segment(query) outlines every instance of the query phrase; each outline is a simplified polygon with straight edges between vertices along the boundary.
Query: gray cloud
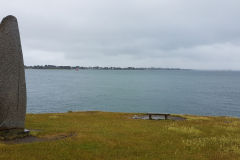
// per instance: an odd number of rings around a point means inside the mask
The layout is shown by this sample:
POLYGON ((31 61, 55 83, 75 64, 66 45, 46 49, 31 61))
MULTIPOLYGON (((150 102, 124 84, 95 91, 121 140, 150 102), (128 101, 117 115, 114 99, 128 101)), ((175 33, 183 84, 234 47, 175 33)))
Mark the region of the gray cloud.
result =
POLYGON ((240 16, 240 1, 230 0, 206 0, 198 1, 180 0, 176 1, 158 0, 151 0, 147 1, 139 0, 128 0, 115 1, 109 0, 69 1, 63 0, 41 1, 15 0, 10 2, 2 2, 0 9, 0 14, 2 18, 10 14, 15 15, 18 19, 20 30, 25 62, 26 65, 43 64, 69 65, 102 66, 118 66, 123 67, 127 66, 146 67, 172 67, 206 69, 240 69, 240 65, 236 63, 240 60, 240 23, 238 20, 240 16))

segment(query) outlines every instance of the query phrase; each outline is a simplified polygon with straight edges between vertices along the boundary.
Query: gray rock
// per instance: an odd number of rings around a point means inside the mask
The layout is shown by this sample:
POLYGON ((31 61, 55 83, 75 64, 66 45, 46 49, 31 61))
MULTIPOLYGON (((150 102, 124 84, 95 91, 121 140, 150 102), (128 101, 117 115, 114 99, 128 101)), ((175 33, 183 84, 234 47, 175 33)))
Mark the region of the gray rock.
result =
POLYGON ((26 90, 25 75, 23 59, 22 51, 19 32, 17 19, 13 16, 6 16, 2 21, 0 25, 0 130, 13 129, 24 129, 25 125, 26 107, 26 90))

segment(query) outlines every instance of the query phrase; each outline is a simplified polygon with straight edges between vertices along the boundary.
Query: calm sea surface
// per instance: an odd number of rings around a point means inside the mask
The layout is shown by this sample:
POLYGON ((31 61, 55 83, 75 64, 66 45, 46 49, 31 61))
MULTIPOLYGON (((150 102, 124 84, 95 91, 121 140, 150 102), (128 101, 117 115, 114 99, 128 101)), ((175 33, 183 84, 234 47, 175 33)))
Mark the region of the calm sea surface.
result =
POLYGON ((27 113, 52 113, 72 111, 87 111, 94 110, 120 112, 137 112, 141 113, 148 112, 160 112, 164 113, 204 115, 219 116, 229 116, 240 117, 240 72, 234 71, 168 71, 164 70, 152 71, 148 70, 138 71, 100 70, 41 70, 25 69, 27 88, 27 113))

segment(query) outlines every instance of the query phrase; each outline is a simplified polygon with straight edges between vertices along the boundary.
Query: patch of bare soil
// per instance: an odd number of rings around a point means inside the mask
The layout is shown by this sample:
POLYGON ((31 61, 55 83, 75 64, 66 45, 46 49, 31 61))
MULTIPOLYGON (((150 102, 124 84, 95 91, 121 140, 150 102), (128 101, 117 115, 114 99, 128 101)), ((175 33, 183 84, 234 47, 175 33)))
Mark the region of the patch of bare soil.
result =
POLYGON ((185 121, 187 119, 179 116, 168 116, 168 119, 179 121, 185 121))
POLYGON ((6 144, 13 144, 26 143, 30 143, 37 142, 46 141, 43 139, 39 139, 34 136, 28 136, 26 137, 18 138, 10 140, 0 140, 2 141, 6 144))
MULTIPOLYGON (((38 138, 34 136, 30 135, 25 137, 19 138, 8 140, 0 140, 1 141, 5 143, 6 144, 14 144, 29 143, 37 142, 48 141, 53 141, 67 138, 68 137, 72 137, 78 134, 76 133, 72 134, 69 134, 65 135, 67 134, 61 135, 49 136, 46 138, 38 138)), ((44 131, 42 130, 34 130, 28 129, 31 131, 44 131)))

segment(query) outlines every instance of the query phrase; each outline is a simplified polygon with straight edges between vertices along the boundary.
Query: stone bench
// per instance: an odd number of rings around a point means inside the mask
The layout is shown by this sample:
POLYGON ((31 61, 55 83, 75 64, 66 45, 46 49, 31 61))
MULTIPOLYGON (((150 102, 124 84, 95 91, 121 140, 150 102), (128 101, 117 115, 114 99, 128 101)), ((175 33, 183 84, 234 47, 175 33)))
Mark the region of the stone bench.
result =
POLYGON ((169 119, 166 117, 170 115, 171 114, 165 113, 147 113, 148 116, 149 114, 149 119, 152 119, 152 115, 164 115, 165 116, 165 120, 169 119))

